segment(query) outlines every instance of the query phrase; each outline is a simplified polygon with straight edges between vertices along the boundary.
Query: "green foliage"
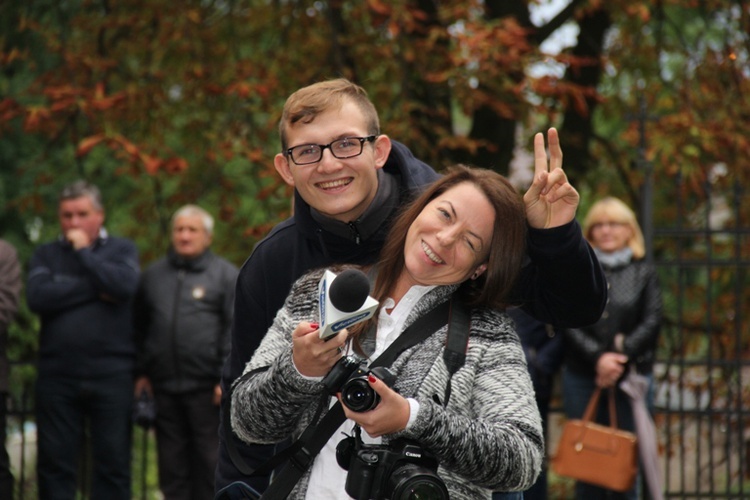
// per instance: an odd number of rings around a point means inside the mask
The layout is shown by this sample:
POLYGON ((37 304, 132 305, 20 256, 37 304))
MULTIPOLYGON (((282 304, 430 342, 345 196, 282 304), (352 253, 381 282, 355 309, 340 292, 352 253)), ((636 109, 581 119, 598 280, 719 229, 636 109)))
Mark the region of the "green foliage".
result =
POLYGON ((159 489, 157 459, 156 438, 153 430, 146 430, 135 425, 133 433, 132 468, 131 470, 132 478, 132 498, 142 500, 156 500, 164 498, 159 489))

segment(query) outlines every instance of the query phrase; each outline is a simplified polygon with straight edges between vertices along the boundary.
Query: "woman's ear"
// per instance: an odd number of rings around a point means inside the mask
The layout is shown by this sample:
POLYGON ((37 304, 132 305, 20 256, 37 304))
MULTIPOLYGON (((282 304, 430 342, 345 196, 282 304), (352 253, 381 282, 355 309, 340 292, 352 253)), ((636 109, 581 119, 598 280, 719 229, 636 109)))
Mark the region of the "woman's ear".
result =
POLYGON ((472 275, 470 279, 475 280, 485 272, 487 268, 487 264, 481 264, 481 265, 477 267, 474 273, 472 275))

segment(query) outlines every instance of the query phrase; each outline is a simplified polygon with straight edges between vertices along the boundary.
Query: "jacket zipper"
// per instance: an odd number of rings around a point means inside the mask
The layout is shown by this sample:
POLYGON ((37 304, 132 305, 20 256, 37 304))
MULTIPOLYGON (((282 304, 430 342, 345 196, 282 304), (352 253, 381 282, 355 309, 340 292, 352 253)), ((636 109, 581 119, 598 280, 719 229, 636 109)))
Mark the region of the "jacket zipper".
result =
POLYGON ((172 320, 171 323, 170 333, 172 352, 175 374, 178 381, 181 381, 181 370, 178 356, 177 327, 181 290, 184 281, 185 273, 184 269, 179 269, 177 275, 177 285, 175 291, 172 320))
POLYGON ((355 243, 356 245, 360 245, 361 239, 360 233, 359 233, 357 228, 354 222, 347 222, 348 225, 354 234, 355 243))

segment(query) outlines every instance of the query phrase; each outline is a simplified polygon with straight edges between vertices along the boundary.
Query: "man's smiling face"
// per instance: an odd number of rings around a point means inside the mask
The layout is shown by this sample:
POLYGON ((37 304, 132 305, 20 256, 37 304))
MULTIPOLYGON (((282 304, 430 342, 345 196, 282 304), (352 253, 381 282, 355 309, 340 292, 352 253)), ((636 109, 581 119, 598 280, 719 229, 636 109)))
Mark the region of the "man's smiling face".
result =
MULTIPOLYGON (((326 148, 320 161, 311 164, 297 165, 289 158, 279 153, 275 158, 275 167, 285 181, 295 187, 304 200, 311 206, 322 214, 345 223, 356 220, 367 208, 374 198, 378 187, 377 170, 384 165, 390 151, 390 140, 383 135, 376 137, 375 142, 364 142, 362 154, 351 158, 339 159, 332 155, 330 149, 326 148)), ((289 148, 307 144, 324 145, 346 137, 366 137, 370 135, 362 112, 354 103, 346 100, 340 108, 334 108, 321 113, 308 123, 299 122, 287 129, 287 141, 289 148)))

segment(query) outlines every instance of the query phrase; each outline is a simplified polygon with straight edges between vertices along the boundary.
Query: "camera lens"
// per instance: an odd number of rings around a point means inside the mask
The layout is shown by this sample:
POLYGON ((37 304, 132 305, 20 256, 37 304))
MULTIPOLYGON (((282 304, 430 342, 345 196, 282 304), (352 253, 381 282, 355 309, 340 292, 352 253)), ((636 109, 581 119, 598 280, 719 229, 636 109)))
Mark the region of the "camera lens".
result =
POLYGON ((401 466, 394 470, 389 481, 389 491, 392 493, 387 497, 393 500, 449 500, 449 495, 445 485, 435 471, 422 467, 418 465, 409 463, 401 466))
POLYGON ((398 493, 398 496, 394 497, 400 500, 434 500, 444 498, 448 498, 443 496, 439 487, 431 482, 416 482, 416 484, 411 484, 402 491, 398 493))
POLYGON ((351 410, 357 412, 364 412, 373 409, 379 403, 379 397, 375 391, 371 388, 366 380, 362 378, 355 378, 348 381, 344 386, 341 392, 343 403, 351 410))

